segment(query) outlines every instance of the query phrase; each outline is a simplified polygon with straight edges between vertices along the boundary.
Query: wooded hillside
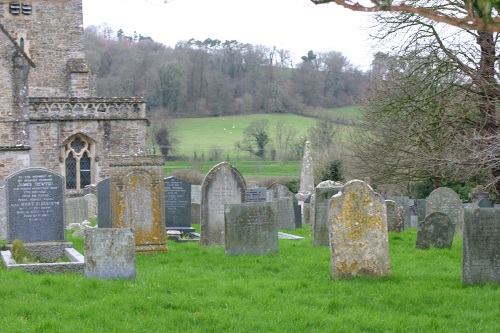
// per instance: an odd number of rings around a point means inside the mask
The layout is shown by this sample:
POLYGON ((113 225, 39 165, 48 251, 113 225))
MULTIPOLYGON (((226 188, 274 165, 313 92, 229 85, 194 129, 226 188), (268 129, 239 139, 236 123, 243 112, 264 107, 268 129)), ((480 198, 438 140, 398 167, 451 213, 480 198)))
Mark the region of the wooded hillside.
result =
POLYGON ((141 35, 126 36, 119 30, 116 34, 108 27, 87 27, 85 31, 85 52, 97 75, 98 94, 102 96, 142 96, 147 98, 149 115, 155 118, 227 115, 236 114, 293 112, 298 114, 309 108, 331 108, 355 104, 367 80, 367 74, 356 68, 341 52, 316 53, 309 51, 299 63, 293 63, 289 51, 231 41, 222 41, 215 39, 180 41, 175 48, 170 48, 141 35))

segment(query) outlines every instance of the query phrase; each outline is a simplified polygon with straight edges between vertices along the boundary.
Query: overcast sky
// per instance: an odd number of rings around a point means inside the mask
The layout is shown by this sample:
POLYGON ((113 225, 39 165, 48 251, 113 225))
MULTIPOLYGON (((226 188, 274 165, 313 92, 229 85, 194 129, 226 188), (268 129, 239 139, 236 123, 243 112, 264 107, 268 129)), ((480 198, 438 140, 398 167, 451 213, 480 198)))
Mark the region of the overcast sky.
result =
POLYGON ((367 28, 370 24, 370 14, 348 11, 335 4, 315 5, 308 0, 166 0, 128 0, 83 0, 84 26, 93 25, 97 26, 105 23, 112 27, 115 32, 119 29, 123 29, 126 35, 132 35, 135 30, 144 36, 150 36, 156 41, 172 47, 179 41, 194 38, 200 40, 208 38, 223 40, 234 40, 255 45, 275 46, 291 51, 294 58, 298 60, 310 50, 315 52, 338 51, 344 54, 350 62, 364 70, 369 69, 375 45, 369 38, 367 28))

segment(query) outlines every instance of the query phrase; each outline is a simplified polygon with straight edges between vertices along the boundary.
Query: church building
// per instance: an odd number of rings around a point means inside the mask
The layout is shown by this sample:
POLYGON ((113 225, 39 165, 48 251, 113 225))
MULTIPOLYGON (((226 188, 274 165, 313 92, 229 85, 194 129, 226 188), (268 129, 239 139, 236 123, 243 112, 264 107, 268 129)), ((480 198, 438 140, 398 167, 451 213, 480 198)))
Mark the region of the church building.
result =
POLYGON ((78 195, 86 185, 94 184, 109 176, 109 160, 111 155, 144 155, 146 147, 146 129, 149 124, 146 114, 146 103, 142 97, 121 98, 96 96, 96 82, 91 69, 84 56, 82 0, 44 0, 14 1, 0 0, 0 182, 11 173, 26 167, 44 167, 64 175, 68 194, 78 195))

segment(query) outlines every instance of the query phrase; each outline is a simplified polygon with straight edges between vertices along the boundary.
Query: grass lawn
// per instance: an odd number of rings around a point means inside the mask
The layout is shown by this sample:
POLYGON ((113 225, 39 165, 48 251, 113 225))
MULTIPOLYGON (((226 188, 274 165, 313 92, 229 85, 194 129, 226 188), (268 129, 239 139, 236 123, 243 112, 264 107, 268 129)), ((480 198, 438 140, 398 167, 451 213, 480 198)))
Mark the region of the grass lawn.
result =
MULTIPOLYGON (((0 300, 2 307, 0 326, 2 332, 498 332, 500 328, 500 286, 493 284, 464 287, 461 283, 461 239, 456 237, 451 250, 415 250, 416 229, 409 229, 401 234, 390 234, 390 247, 392 276, 383 278, 356 278, 349 280, 337 280, 330 276, 328 247, 312 247, 307 227, 292 232, 307 238, 301 241, 279 240, 279 253, 262 256, 226 256, 223 249, 218 247, 200 247, 195 243, 180 243, 168 242, 168 253, 136 254, 137 278, 133 280, 106 280, 86 279, 80 274, 46 275, 30 275, 25 272, 0 270, 0 300)), ((69 238, 80 252, 84 242, 69 238)))

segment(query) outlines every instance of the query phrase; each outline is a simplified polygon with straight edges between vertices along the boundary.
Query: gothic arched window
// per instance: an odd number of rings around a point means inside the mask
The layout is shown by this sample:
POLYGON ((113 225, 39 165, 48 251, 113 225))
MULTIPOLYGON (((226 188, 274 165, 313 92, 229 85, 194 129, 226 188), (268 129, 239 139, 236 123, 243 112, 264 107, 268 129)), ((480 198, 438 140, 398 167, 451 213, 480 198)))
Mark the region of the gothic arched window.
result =
POLYGON ((86 185, 90 185, 92 180, 91 167, 92 156, 91 151, 91 142, 80 135, 76 135, 69 140, 65 146, 65 163, 66 185, 66 189, 83 189, 86 185))

